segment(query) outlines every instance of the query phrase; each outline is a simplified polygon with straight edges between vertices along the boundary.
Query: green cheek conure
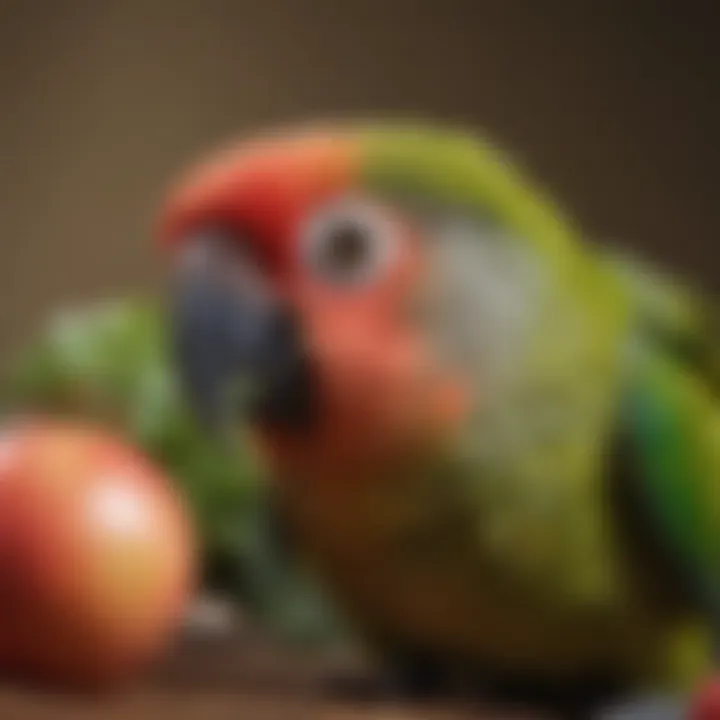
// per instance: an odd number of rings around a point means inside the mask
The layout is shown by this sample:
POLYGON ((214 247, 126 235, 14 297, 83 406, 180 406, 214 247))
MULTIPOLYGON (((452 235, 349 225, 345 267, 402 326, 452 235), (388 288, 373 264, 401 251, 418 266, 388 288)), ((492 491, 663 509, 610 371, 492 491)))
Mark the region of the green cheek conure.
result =
MULTIPOLYGON (((699 295, 641 265, 593 244, 493 146, 477 138, 432 127, 351 122, 270 134, 228 147, 189 172, 171 192, 160 219, 159 236, 177 273, 172 321, 184 384, 201 417, 224 432, 246 421, 273 477, 279 507, 294 540, 364 637, 399 668, 481 669, 486 673, 564 687, 597 674, 611 676, 640 697, 683 694, 713 669, 720 588, 720 365, 714 309, 699 295)), ((663 717, 649 700, 636 702, 629 717, 663 717)))

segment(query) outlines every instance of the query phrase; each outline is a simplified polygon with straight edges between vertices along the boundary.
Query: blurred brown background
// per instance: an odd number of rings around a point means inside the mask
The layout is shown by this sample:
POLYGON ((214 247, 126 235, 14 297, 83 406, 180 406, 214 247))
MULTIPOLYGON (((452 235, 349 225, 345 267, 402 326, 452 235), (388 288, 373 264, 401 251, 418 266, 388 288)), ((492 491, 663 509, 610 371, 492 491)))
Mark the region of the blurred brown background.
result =
POLYGON ((559 194, 593 233, 621 238, 718 289, 720 153, 718 140, 720 63, 711 3, 628 0, 426 0, 56 0, 13 2, 0 2, 0 128, 0 337, 4 348, 34 327, 44 312, 60 303, 154 285, 158 272, 149 237, 154 207, 170 177, 190 158, 233 133, 261 125, 323 115, 390 114, 433 116, 486 127, 559 194))

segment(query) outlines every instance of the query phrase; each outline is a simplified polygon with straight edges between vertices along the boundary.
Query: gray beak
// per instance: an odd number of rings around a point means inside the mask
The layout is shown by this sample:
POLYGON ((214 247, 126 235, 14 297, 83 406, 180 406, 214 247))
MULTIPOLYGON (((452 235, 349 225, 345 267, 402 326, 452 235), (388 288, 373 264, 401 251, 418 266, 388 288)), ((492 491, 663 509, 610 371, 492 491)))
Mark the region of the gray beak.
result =
POLYGON ((267 426, 298 430, 310 428, 316 416, 315 394, 310 362, 303 348, 298 327, 291 314, 276 298, 256 262, 241 252, 238 240, 218 233, 206 233, 187 239, 175 280, 171 317, 176 362, 182 382, 191 403, 202 421, 215 427, 238 420, 238 414, 267 426))

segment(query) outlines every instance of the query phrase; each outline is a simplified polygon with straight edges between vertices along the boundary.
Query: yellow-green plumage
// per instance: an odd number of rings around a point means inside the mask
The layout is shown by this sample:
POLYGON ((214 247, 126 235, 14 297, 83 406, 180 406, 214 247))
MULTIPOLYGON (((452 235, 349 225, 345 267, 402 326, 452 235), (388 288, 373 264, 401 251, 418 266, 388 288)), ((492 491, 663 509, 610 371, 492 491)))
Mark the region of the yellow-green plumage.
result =
POLYGON ((408 465, 370 483, 347 483, 290 498, 298 524, 332 586, 372 638, 531 673, 563 675, 604 664, 639 682, 683 685, 708 666, 709 614, 718 598, 718 549, 720 541, 720 404, 715 339, 704 337, 707 308, 694 296, 583 243, 579 232, 493 148, 470 138, 420 128, 368 127, 354 131, 363 153, 364 188, 397 202, 422 203, 498 225, 532 259, 544 284, 535 297, 531 324, 508 381, 496 388, 442 457, 408 459, 408 465), (663 592, 663 573, 645 565, 648 556, 628 546, 627 518, 619 514, 614 494, 616 436, 627 438, 639 472, 620 481, 633 484, 638 510, 663 551, 688 581, 687 593, 663 592))

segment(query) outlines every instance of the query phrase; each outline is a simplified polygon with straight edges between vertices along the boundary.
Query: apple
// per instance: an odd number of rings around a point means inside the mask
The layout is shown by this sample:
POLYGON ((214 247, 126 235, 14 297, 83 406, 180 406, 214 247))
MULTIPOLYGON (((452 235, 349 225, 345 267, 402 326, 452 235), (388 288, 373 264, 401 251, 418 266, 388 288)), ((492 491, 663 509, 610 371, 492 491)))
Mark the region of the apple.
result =
POLYGON ((166 650, 180 626, 196 584, 196 543, 189 512, 174 485, 139 451, 104 429, 68 421, 33 419, 7 427, 0 435, 0 661, 6 671, 42 681, 99 686, 127 681, 166 650))
POLYGON ((691 720, 720 720, 720 681, 717 677, 713 677, 699 688, 694 698, 688 717, 691 720))

